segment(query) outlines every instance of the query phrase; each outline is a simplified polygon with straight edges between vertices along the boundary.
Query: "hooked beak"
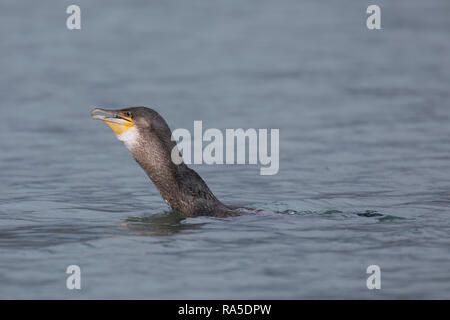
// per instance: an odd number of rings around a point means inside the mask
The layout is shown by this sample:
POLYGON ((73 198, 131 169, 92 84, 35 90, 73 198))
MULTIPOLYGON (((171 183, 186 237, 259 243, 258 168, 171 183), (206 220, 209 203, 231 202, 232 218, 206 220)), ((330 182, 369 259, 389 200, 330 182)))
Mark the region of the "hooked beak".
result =
POLYGON ((95 108, 95 109, 91 111, 91 118, 94 119, 103 120, 112 130, 116 135, 122 134, 129 129, 134 126, 134 122, 133 122, 132 118, 126 115, 126 111, 116 110, 107 110, 99 108, 95 108))

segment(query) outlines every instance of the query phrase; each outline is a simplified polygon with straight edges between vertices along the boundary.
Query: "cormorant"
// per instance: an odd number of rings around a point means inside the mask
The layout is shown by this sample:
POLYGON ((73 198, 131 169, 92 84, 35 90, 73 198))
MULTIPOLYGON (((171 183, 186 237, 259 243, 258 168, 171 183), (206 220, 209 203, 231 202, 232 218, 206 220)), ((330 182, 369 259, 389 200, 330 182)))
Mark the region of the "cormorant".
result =
POLYGON ((131 107, 126 109, 116 110, 107 110, 96 108, 91 112, 92 119, 103 120, 112 130, 118 139, 123 142, 134 158, 147 174, 159 191, 162 197, 170 207, 186 216, 209 216, 222 217, 241 214, 245 212, 245 208, 236 208, 224 205, 214 195, 200 176, 183 162, 176 164, 172 161, 171 155, 174 150, 180 154, 175 142, 171 138, 171 131, 165 120, 155 110, 145 107, 131 107))

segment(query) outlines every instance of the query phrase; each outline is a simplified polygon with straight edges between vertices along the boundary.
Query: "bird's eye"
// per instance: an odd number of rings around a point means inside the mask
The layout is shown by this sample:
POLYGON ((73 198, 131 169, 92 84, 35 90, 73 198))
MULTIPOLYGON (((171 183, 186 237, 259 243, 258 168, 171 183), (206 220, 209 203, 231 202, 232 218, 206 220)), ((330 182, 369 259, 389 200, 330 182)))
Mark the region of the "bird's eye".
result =
POLYGON ((126 116, 129 117, 131 117, 131 113, 128 111, 127 113, 126 111, 126 116))

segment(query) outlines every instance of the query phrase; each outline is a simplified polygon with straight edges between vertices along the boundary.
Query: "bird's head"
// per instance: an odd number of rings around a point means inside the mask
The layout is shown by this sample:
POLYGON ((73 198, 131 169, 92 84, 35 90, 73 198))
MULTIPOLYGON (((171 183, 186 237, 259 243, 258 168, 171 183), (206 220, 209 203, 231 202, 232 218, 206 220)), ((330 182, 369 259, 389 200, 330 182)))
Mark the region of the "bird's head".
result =
POLYGON ((92 119, 97 119, 102 120, 108 125, 119 140, 123 141, 128 149, 135 155, 137 150, 132 150, 139 145, 141 149, 145 147, 147 154, 165 153, 169 154, 176 143, 171 140, 171 130, 165 121, 155 110, 144 107, 131 107, 117 110, 110 110, 95 108, 91 113, 92 119))
POLYGON ((115 110, 109 110, 98 108, 92 109, 91 115, 92 119, 103 120, 111 129, 118 136, 126 133, 130 128, 138 127, 134 129, 144 129, 150 127, 151 121, 151 113, 155 111, 148 108, 140 107, 131 107, 131 108, 115 110))

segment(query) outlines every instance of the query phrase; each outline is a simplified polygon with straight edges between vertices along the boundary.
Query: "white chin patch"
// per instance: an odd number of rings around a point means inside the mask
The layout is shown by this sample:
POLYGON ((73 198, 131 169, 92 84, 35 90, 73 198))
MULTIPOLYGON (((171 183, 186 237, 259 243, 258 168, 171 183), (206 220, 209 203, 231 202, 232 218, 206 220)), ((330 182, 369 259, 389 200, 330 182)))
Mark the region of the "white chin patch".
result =
POLYGON ((129 149, 131 149, 138 141, 138 131, 135 126, 134 126, 129 129, 121 134, 115 136, 121 141, 124 142, 125 146, 129 149))

